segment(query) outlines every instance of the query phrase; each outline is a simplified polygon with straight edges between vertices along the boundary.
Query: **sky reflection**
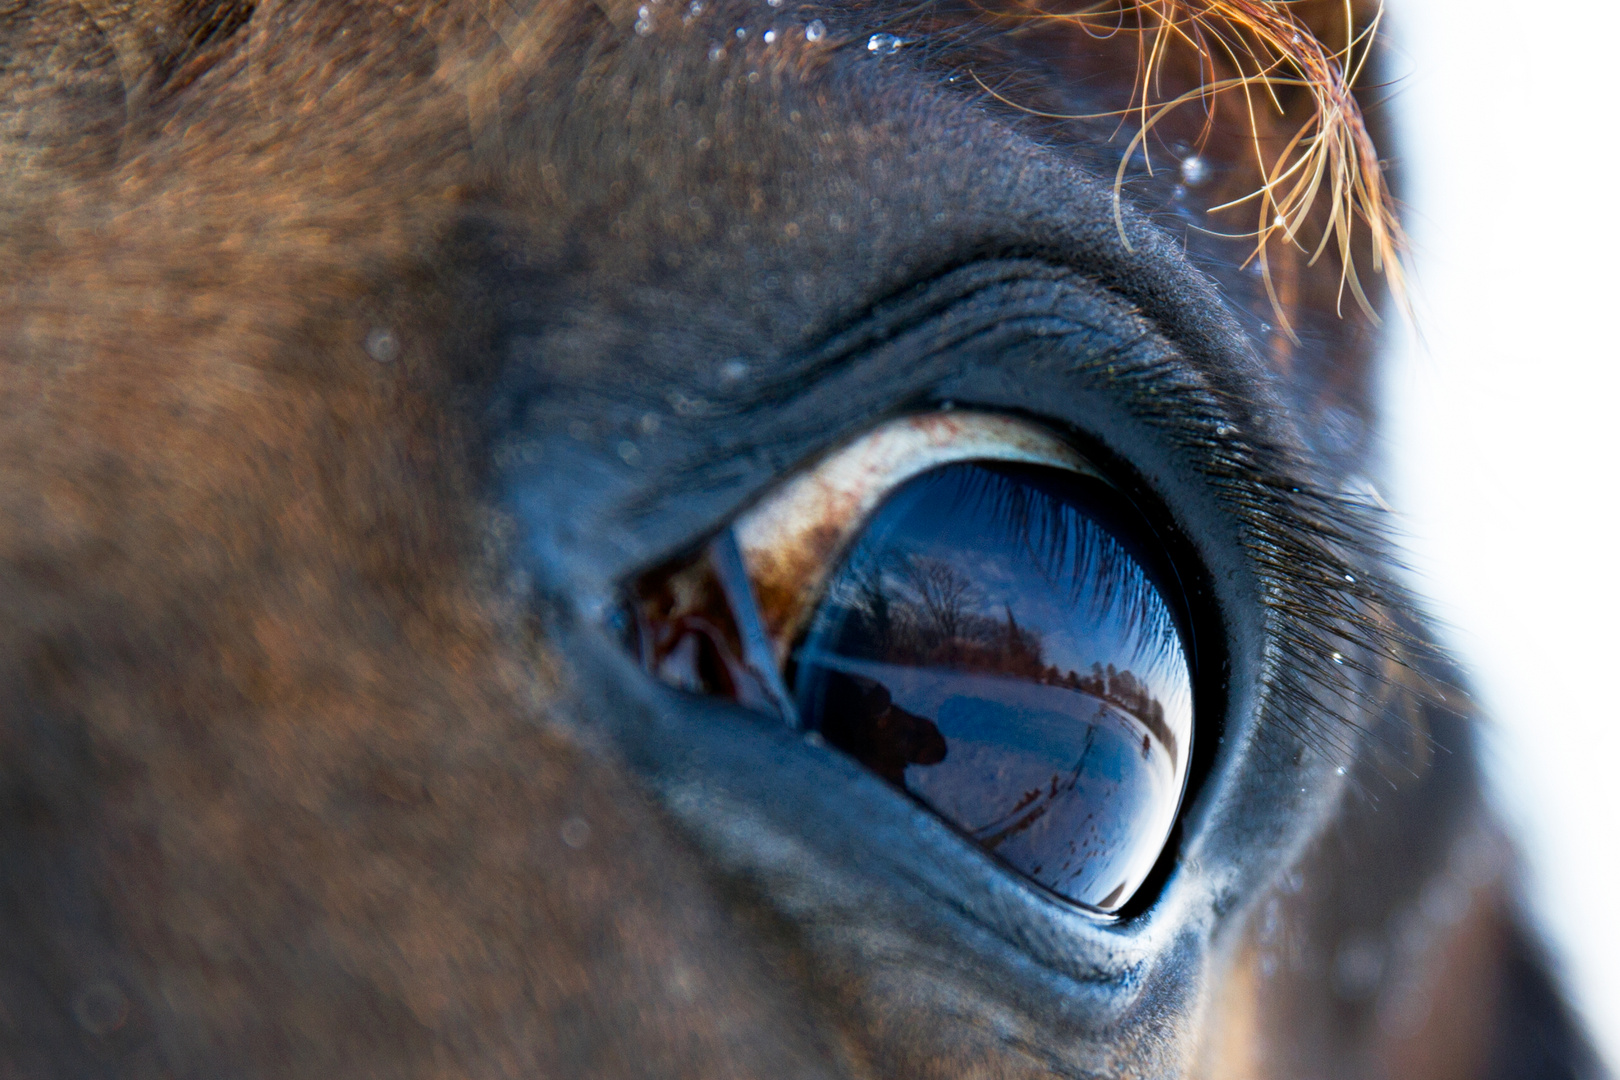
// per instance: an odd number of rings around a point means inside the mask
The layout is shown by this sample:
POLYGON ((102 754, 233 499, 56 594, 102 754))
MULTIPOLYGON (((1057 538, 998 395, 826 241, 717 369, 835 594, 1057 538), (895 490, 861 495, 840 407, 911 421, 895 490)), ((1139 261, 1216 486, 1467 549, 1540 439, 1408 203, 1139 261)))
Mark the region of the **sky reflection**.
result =
POLYGON ((1051 468, 968 463, 942 467, 908 482, 879 510, 835 578, 798 655, 800 714, 834 743, 917 797, 1011 865, 1065 896, 1109 911, 1125 901, 1152 868, 1177 811, 1192 732, 1191 677, 1174 619, 1163 597, 1117 533, 1125 519, 1109 489, 1089 478, 1051 468))

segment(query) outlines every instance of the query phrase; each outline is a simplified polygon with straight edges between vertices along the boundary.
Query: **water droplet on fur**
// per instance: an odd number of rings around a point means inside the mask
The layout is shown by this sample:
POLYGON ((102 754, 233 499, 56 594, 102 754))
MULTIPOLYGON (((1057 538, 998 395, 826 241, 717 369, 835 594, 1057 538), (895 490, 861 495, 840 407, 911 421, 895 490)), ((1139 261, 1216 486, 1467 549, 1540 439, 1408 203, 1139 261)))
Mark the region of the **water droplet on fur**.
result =
POLYGON ((1385 960, 1385 947, 1379 937, 1363 932, 1350 935, 1340 943, 1334 957, 1331 977, 1334 990, 1341 999, 1352 1001, 1370 997, 1377 988, 1382 978, 1385 960))
POLYGON ((1420 899, 1420 905, 1425 918, 1437 925, 1448 928, 1457 925, 1467 914, 1471 905, 1471 895, 1465 884, 1452 875, 1443 873, 1425 887, 1420 899))
POLYGON ((1181 182, 1188 188, 1195 188, 1200 186, 1209 179, 1211 170, 1207 162, 1201 156, 1193 155, 1182 160, 1180 167, 1181 182))
POLYGON ((736 39, 740 41, 746 41, 748 34, 748 30, 744 27, 739 27, 733 32, 736 39))
POLYGON ((588 843, 590 835, 590 828, 588 824, 583 818, 571 817, 563 822, 559 830, 560 837, 565 845, 574 850, 582 849, 588 843))
POLYGON ((634 30, 638 35, 645 36, 652 32, 651 12, 649 6, 643 5, 638 9, 638 18, 634 26, 634 30))
POLYGON ((870 36, 867 43, 867 48, 870 53, 879 56, 886 56, 895 54, 904 43, 902 39, 895 35, 887 33, 878 33, 870 36))
POLYGON ((105 1037, 115 1032, 126 1023, 129 1012, 128 999, 117 986, 107 980, 100 980, 90 984, 82 990, 73 1003, 73 1014, 80 1026, 90 1034, 99 1038, 105 1037))
POLYGON ((768 6, 772 8, 779 8, 784 0, 767 0, 768 6))
POLYGON ((1336 665, 1343 665, 1345 661, 1343 654, 1335 651, 1336 652, 1331 653, 1331 658, 1336 665))
POLYGON ((746 377, 749 371, 749 367, 747 363, 739 359, 734 359, 723 362, 719 367, 718 374, 722 383, 733 383, 746 377))
POLYGON ((710 62, 717 62, 724 58, 725 54, 725 49, 717 43, 712 45, 708 51, 708 58, 710 62))
POLYGON ((668 397, 671 407, 677 416, 698 416, 706 414, 709 408, 709 402, 701 398, 690 397, 678 391, 671 393, 668 397))
POLYGON ((687 9, 687 13, 683 16, 683 20, 688 22, 702 14, 704 7, 702 0, 692 0, 687 9))
POLYGON ((1268 944, 1276 940, 1281 926, 1281 914, 1279 901, 1273 897, 1268 899, 1264 908, 1259 933, 1260 942, 1268 944))
POLYGON ((399 351, 399 341, 392 331, 386 328, 374 328, 367 336, 364 343, 365 350, 376 362, 388 363, 397 358, 399 351))
POLYGON ((1348 583, 1356 583, 1356 578, 1351 573, 1345 573, 1343 576, 1344 581, 1348 583))
POLYGON ((1346 775, 1346 768, 1343 766, 1338 766, 1335 771, 1336 775, 1342 776, 1346 775))
POLYGON ((804 30, 804 37, 807 42, 814 43, 821 41, 825 37, 826 28, 822 20, 816 19, 807 24, 804 30))
POLYGON ((773 44, 777 38, 777 32, 774 30, 767 30, 763 35, 763 40, 766 45, 773 44))
POLYGON ((1260 325, 1262 332, 1269 333, 1271 332, 1273 328, 1271 324, 1263 322, 1260 325))

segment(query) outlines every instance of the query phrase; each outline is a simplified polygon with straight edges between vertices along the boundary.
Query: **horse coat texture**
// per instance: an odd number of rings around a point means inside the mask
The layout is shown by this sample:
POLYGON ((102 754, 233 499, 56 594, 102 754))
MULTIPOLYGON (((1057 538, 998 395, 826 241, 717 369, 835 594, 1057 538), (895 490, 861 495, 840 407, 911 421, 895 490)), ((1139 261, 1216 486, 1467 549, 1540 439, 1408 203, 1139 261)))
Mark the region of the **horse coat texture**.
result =
MULTIPOLYGON (((1515 908, 1513 852, 1480 803, 1467 696, 1390 574, 1370 487, 1378 329, 1340 300, 1340 264, 1274 241, 1262 275, 1247 244, 1210 236, 1207 211, 1254 188, 1253 146, 1280 155, 1310 101, 1284 87, 1251 125, 1230 88, 1161 120, 1142 162, 1115 187, 1144 40, 969 4, 542 1, 7 0, 0 10, 0 1072, 9 1077, 1483 1077, 1589 1076, 1597 1070, 1515 908), (713 531, 787 474, 884 418, 957 405, 1013 413, 1074 437, 1173 520, 1211 617, 1195 780, 1161 869, 1123 920, 1101 923, 1037 893, 842 756, 727 705, 658 687, 622 654, 603 617, 617 583, 713 531)), ((1373 13, 1294 4, 1301 31, 1333 43, 1373 13)), ((1168 95, 1207 81, 1196 58, 1164 67, 1168 95)), ((1351 248, 1375 293, 1366 229, 1351 248)))

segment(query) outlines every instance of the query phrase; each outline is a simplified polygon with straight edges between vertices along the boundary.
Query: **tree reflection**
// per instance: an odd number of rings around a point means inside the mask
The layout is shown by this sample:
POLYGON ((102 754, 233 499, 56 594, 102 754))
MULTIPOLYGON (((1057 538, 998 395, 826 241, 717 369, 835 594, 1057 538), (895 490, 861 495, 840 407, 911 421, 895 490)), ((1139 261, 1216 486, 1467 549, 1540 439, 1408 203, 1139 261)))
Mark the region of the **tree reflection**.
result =
POLYGON ((1162 744, 1174 762, 1178 756, 1177 740, 1166 721, 1164 708, 1143 679, 1112 664, 1094 663, 1085 675, 1047 662, 1042 632, 1019 623, 1009 602, 1002 601, 1000 613, 993 612, 983 587, 951 560, 912 552, 863 549, 854 553, 836 588, 847 619, 840 637, 840 652, 846 656, 914 667, 946 667, 957 671, 1001 675, 1074 690, 1103 700, 1138 720, 1162 744))
POLYGON ((1131 520, 1114 494, 1089 481, 1049 470, 967 463, 942 467, 907 484, 878 511, 837 572, 796 656, 792 682, 804 723, 888 782, 904 790, 1005 862, 1071 899, 1112 910, 1150 871, 1179 804, 1191 723, 1189 672, 1172 612, 1122 530, 1131 520))

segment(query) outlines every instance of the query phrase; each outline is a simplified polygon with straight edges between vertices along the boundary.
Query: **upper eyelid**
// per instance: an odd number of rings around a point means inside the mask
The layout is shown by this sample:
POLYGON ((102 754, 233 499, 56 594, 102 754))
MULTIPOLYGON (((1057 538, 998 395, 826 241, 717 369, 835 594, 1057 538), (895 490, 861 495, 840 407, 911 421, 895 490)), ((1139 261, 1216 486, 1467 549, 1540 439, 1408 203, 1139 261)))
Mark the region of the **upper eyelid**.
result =
MULTIPOLYGON (((930 398, 973 401, 1085 436, 1081 446, 1101 446, 1103 462, 1124 461, 1127 475, 1173 471, 1204 490, 1217 511, 1248 539, 1234 535, 1220 546, 1281 596, 1293 597, 1308 579, 1339 580, 1323 563, 1339 563, 1329 551, 1345 544, 1369 554, 1365 531, 1334 512, 1322 514, 1325 492, 1309 481, 1310 467, 1271 433, 1272 404, 1234 395, 1230 387, 1249 376, 1250 360, 1205 342, 1192 327, 1191 349, 1180 347, 1179 321, 1160 326, 1150 312, 1112 314, 1086 297, 1119 295, 1074 267, 1038 257, 973 262, 892 294, 854 325, 789 360, 792 378, 769 378, 775 406, 748 430, 747 447, 700 438, 686 443, 687 453, 664 458, 657 485, 635 485, 617 511, 630 519, 686 520, 686 539, 662 548, 666 558, 691 549, 692 539, 729 526, 773 493, 801 462, 818 460, 849 437, 827 430, 842 417, 882 415, 926 389, 930 398), (1033 366, 1019 351, 1019 337, 997 341, 992 351, 958 346, 1025 314, 1026 300, 1042 314, 1041 342, 1052 340, 1054 316, 1068 322, 1046 289, 1077 294, 1076 347, 1071 356, 1049 353, 1061 367, 1033 366), (1077 392, 1103 394, 1114 407, 1049 408, 1046 400, 996 390, 986 398, 974 391, 975 378, 962 372, 1010 370, 1015 363, 1026 386, 1038 370, 1044 383, 1059 377, 1077 392), (951 312, 954 340, 896 367, 871 345, 895 341, 951 312), (1128 447, 1144 438, 1160 448, 1143 461, 1128 447), (1287 550, 1295 555, 1282 566, 1266 553, 1287 550), (1136 431, 1121 438, 1114 415, 1136 431)), ((1320 625, 1298 625, 1299 603, 1284 601, 1264 621, 1324 660, 1333 649, 1320 625)), ((1308 682, 1336 683, 1343 670, 1307 663, 1298 669, 1308 682)), ((1317 702, 1300 721, 1305 728, 1322 732, 1325 709, 1317 702)), ((651 557, 611 575, 621 582, 654 564, 651 557)), ((1168 492, 1172 521, 1188 507, 1172 492, 1168 492)), ((757 398, 764 386, 739 387, 741 399, 757 398)), ((1348 636, 1365 641, 1366 621, 1348 636)))

